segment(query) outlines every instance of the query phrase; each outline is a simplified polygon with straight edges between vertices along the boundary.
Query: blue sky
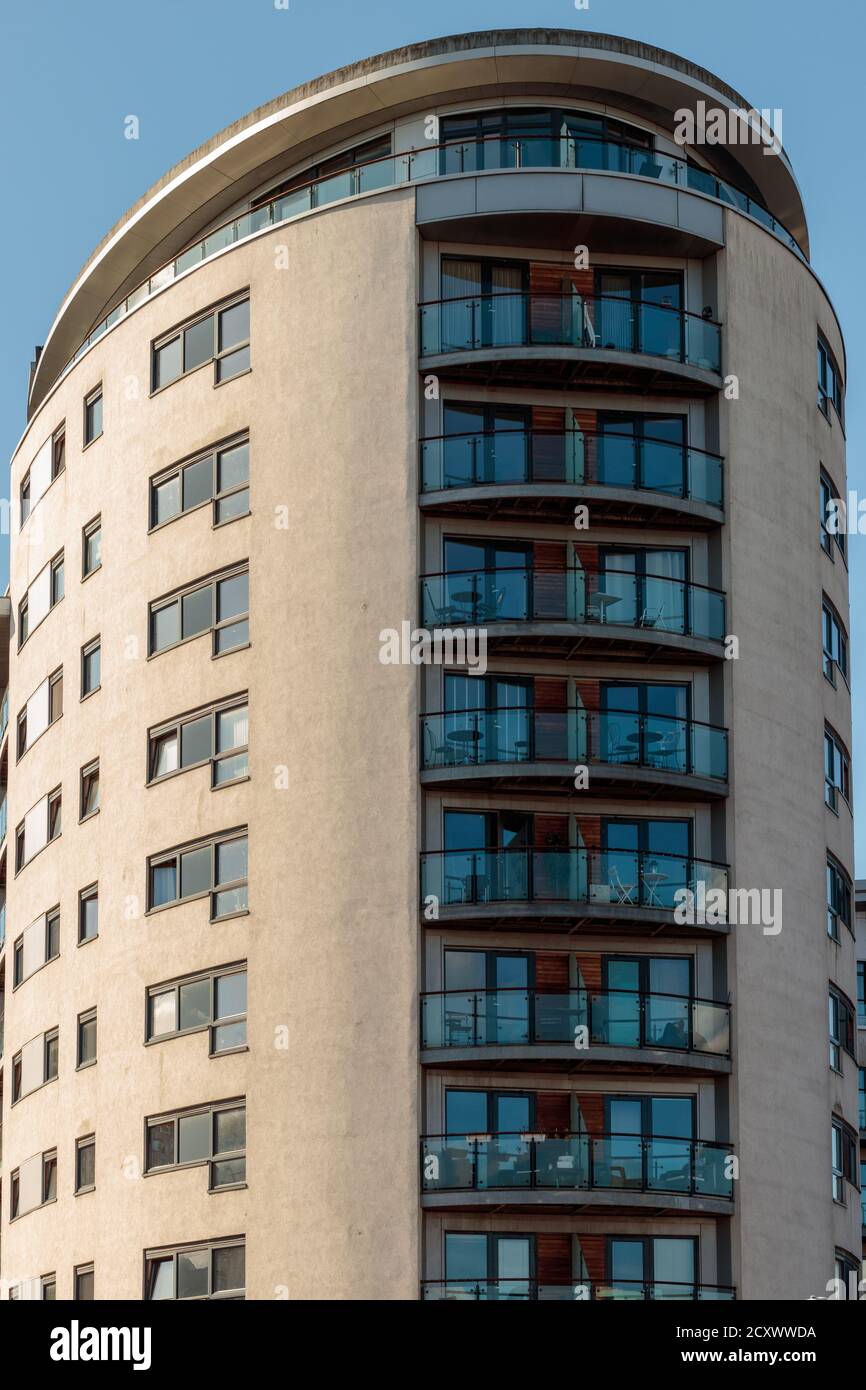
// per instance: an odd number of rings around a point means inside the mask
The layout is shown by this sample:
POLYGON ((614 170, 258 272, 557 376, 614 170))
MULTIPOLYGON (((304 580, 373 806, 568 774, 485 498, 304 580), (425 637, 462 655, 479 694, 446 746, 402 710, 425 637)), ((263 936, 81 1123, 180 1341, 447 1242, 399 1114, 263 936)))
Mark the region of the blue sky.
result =
MULTIPOLYGON (((805 196, 814 264, 837 307, 846 337, 850 388, 847 399, 849 486, 866 495, 866 469, 863 462, 866 331, 861 274, 866 205, 860 101, 866 8, 852 0, 729 0, 717 6, 685 0, 589 0, 589 9, 577 9, 573 0, 443 0, 427 5, 381 0, 289 0, 289 10, 277 9, 273 0, 149 0, 143 5, 121 0, 7 0, 0 23, 0 43, 6 59, 0 97, 5 149, 6 209, 0 233, 5 271, 0 396, 2 495, 8 496, 8 461, 23 427, 28 367, 35 344, 43 342, 59 302, 92 249, 118 217, 169 167, 210 136, 266 99, 332 68, 401 44, 468 30, 527 25, 582 28, 632 37, 675 51, 715 71, 756 106, 783 109, 783 139, 805 196), (124 139, 124 118, 139 117, 140 140, 124 139)), ((861 603, 852 633, 855 710, 855 796, 861 808, 866 794, 866 722, 861 695, 866 677, 866 603, 861 603)), ((851 537, 852 596, 866 588, 866 538, 851 537)), ((858 873, 866 876, 866 814, 860 816, 858 873)), ((7 537, 2 537, 0 580, 5 588, 8 571, 7 537)))

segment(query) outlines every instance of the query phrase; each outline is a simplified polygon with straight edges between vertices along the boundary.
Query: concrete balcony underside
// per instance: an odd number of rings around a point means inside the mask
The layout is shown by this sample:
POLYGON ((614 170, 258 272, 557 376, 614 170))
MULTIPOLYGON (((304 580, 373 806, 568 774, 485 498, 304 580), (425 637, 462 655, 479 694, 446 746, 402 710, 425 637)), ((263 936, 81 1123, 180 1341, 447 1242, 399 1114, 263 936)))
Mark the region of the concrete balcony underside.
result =
MULTIPOLYGON (((483 763, 436 767, 423 770, 420 775, 421 785, 428 787, 443 787, 449 789, 517 791, 523 794, 548 793, 560 796, 574 787, 574 764, 540 760, 509 763, 483 763)), ((589 769, 589 790, 580 794, 583 803, 588 795, 609 793, 622 797, 646 800, 690 800, 713 801, 725 798, 729 791, 727 781, 659 768, 640 767, 596 761, 590 758, 586 763, 589 769)), ((584 759, 577 755, 574 763, 584 763, 584 759)))
POLYGON ((566 621, 507 621, 483 624, 487 637, 488 653, 513 657, 572 659, 578 657, 632 660, 636 657, 647 662, 682 664, 710 664, 724 660, 724 647, 721 642, 648 627, 617 626, 612 623, 582 623, 566 621))
POLYGON ((576 1192, 566 1189, 518 1189, 511 1190, 427 1192, 421 1194, 421 1208, 432 1211, 482 1211, 487 1215, 504 1214, 536 1214, 550 1211, 558 1214, 579 1215, 583 1214, 606 1215, 632 1214, 656 1218, 679 1216, 707 1215, 729 1217, 733 1214, 733 1202, 724 1198, 696 1196, 680 1193, 663 1193, 632 1191, 626 1189, 576 1192))
POLYGON ((580 1051, 571 1042, 553 1043, 434 1047, 422 1048, 420 1058, 422 1066, 444 1070, 476 1070, 487 1069, 511 1072, 553 1071, 568 1074, 602 1072, 631 1073, 636 1071, 651 1075, 722 1075, 731 1073, 731 1058, 713 1053, 688 1052, 649 1047, 617 1047, 594 1044, 580 1051))
POLYGON ((618 171, 583 172, 529 167, 520 169, 481 171, 440 176, 434 181, 418 184, 416 191, 416 222, 423 237, 439 241, 540 247, 573 252, 575 241, 611 253, 647 253, 701 258, 721 250, 725 243, 723 205, 706 196, 649 178, 618 171))
POLYGON ((532 344, 523 346, 491 346, 419 355, 419 371, 447 380, 489 387, 533 387, 550 390, 592 389, 633 391, 670 396, 709 395, 722 390, 723 378, 714 371, 665 357, 611 349, 532 344))
POLYGON ((564 900, 560 902, 500 902, 440 905, 436 919, 425 920, 422 906, 420 917, 421 924, 435 929, 443 925, 501 930, 515 929, 558 932, 571 936, 597 931, 602 923, 625 935, 680 939, 700 939, 731 934, 728 923, 695 923, 679 924, 674 921, 672 910, 622 903, 594 902, 590 905, 564 900))
POLYGON ((541 520, 564 524, 573 524, 575 506, 582 503, 591 509, 591 515, 610 524, 638 522, 644 525, 706 530, 724 525, 725 516, 719 508, 686 498, 668 496, 663 493, 585 484, 520 482, 442 489, 419 494, 419 507, 426 515, 469 516, 487 520, 541 520))

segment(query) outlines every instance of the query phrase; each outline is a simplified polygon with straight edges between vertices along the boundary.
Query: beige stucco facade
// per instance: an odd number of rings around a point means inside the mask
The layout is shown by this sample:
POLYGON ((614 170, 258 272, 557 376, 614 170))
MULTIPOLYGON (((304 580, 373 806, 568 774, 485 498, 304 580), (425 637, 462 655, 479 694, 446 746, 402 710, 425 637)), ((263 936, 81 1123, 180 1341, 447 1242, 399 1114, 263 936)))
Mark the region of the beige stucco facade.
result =
MULTIPOLYGON (((256 231, 155 286, 63 371, 85 334, 166 259, 314 160, 387 132, 395 152, 423 146, 424 116, 520 105, 584 109, 638 125, 668 157, 675 104, 713 92, 710 75, 637 44, 527 31, 438 42, 288 95, 173 171, 105 241, 66 299, 34 378, 31 416, 11 467, 13 500, 44 441, 65 421, 66 465, 12 536, 0 1270, 3 1291, 55 1273, 57 1298, 74 1297, 74 1269, 93 1264, 95 1298, 142 1298, 145 1252, 244 1237, 248 1299, 408 1299, 448 1278, 446 1233, 601 1240, 693 1239, 697 1282, 767 1301, 823 1293, 838 1251, 860 1252, 859 1193, 833 1202, 828 1151, 832 1116, 857 1124, 857 1068, 828 1069, 827 982, 855 997, 854 934, 826 935, 826 852, 853 871, 851 810, 828 811, 822 795, 825 720, 851 748, 850 691, 821 675, 821 593, 847 624, 847 570, 818 546, 819 468, 845 493, 844 429, 815 407, 815 339, 820 331, 844 372, 845 351, 833 309, 805 258, 755 219, 708 196, 678 192, 675 208, 650 179, 569 171, 543 186, 552 206, 534 213, 533 169, 388 182, 256 231), (419 439, 444 434, 442 400, 582 411, 682 414, 690 444, 724 456, 725 512, 708 526, 684 506, 630 515, 591 508, 590 544, 684 549, 691 583, 724 591, 736 660, 693 640, 655 647, 638 624, 627 646, 602 631, 600 648, 570 649, 562 633, 531 632, 521 648, 491 641, 490 672, 566 683, 663 681, 688 686, 692 719, 730 731, 724 789, 675 782, 661 768, 625 793, 612 780, 579 792, 557 780, 521 785, 514 770, 478 788, 418 779, 425 752, 419 716, 446 708, 443 671, 380 661, 380 633, 419 621, 419 576, 442 572, 446 537, 574 546, 571 506, 554 516, 471 506, 426 510, 419 492, 419 439), (444 1207, 419 1196, 419 1139, 445 1133, 448 1088, 506 1093, 582 1096, 691 1097, 700 1141, 730 1145, 740 1164, 731 1202, 717 1209, 691 1195, 670 1207, 622 1189, 581 1211, 540 1197, 494 1214, 490 1193, 444 1207), (443 850, 445 812, 464 809, 568 818, 575 846, 583 817, 687 820, 695 859, 729 867, 731 886, 783 892, 783 928, 674 929, 659 911, 559 913, 419 914, 419 856, 443 850), (694 995, 731 1007, 731 1054, 712 1067, 682 1056, 613 1061, 592 1049, 579 1070, 527 1047, 489 1063, 424 1054, 421 998, 447 987, 446 951, 566 956, 574 983, 577 957, 676 955, 690 960, 694 995), (681 276, 684 309, 722 322, 722 370, 657 363, 641 377, 610 353, 604 380, 590 377, 592 352, 569 345, 519 357, 507 374, 424 363, 416 305, 439 297, 442 255, 559 266, 587 239, 592 269, 651 269, 681 276), (239 827, 249 835, 249 911, 212 923, 203 898, 148 912, 148 856, 239 827), (146 1043, 146 994, 150 986, 245 961, 248 973, 247 1048, 209 1057, 207 1030, 146 1043), (243 1097, 246 1105, 246 1183, 210 1192, 206 1165, 144 1173, 146 1117, 243 1097), (204 706, 246 693, 249 706, 249 778, 212 791, 209 763, 148 786, 148 730, 204 706), (148 604, 242 562, 249 569, 250 643, 214 659, 209 632, 149 656, 148 604), (176 463, 249 432, 250 514, 214 527, 209 504, 152 529, 149 479, 176 463), (151 343, 204 310, 249 291, 251 370, 216 386, 211 361, 152 393, 151 343), (60 954, 13 989, 14 945, 27 925, 60 904, 60 954), (59 1029, 59 1075, 13 1105, 12 1061, 31 1038, 59 1029), (62 665, 64 713, 16 760, 16 721, 29 696, 62 665), (57 1150, 56 1200, 12 1218, 10 1179, 32 1155, 57 1150), (33 805, 62 786, 62 833, 16 872, 16 830, 33 805), (62 549, 65 593, 19 648, 19 601, 62 549), (96 1134, 95 1189, 74 1194, 75 1140, 96 1134), (79 823, 79 770, 99 758, 100 812, 79 823), (97 1064, 76 1069, 76 1019, 97 1009, 97 1064), (99 884, 99 936, 78 945, 78 893, 99 884), (81 649, 100 636, 101 688, 80 700, 81 649), (102 567, 82 581, 82 530, 101 515, 102 567), (102 385, 103 434, 84 447, 83 400, 102 385), (468 184, 492 179, 486 212, 461 200, 468 184)), ((740 175, 809 250, 798 193, 785 158, 760 161, 748 150, 740 175)), ((586 1274, 575 1246, 570 1278, 610 1283, 616 1271, 586 1274)), ((720 153, 722 178, 737 167, 737 149, 720 153)))

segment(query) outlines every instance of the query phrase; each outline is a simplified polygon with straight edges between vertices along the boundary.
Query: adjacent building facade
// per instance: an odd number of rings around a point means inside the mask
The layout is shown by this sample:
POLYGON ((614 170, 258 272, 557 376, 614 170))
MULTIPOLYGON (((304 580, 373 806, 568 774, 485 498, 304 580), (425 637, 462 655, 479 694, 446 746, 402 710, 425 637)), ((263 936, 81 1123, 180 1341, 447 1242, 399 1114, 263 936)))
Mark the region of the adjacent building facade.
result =
POLYGON ((520 29, 442 38, 369 59, 293 90, 216 137, 164 177, 103 240, 72 286, 31 369, 27 427, 12 464, 11 642, 2 768, 7 771, 0 1276, 11 1298, 498 1299, 803 1299, 860 1270, 861 1238, 845 536, 828 523, 834 496, 845 496, 844 346, 834 310, 810 264, 805 213, 788 157, 740 120, 721 143, 677 138, 683 110, 748 108, 724 82, 684 59, 630 40, 566 31, 520 29))

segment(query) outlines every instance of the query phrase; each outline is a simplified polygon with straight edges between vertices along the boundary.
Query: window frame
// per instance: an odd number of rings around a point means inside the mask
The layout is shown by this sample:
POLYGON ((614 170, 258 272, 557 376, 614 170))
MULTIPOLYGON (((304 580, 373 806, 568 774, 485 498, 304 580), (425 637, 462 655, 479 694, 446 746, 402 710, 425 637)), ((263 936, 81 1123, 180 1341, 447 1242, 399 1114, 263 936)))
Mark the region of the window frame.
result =
POLYGON ((99 691, 102 685, 101 637, 101 632, 81 646, 80 653, 80 702, 90 697, 99 691), (97 649, 99 653, 99 681, 89 689, 85 689, 85 674, 87 670, 87 660, 97 649))
POLYGON ((822 668, 825 677, 834 688, 837 686, 836 671, 840 672, 845 683, 849 688, 850 650, 849 634, 847 629, 831 600, 824 594, 822 598, 822 668), (827 644, 828 625, 830 630, 831 644, 827 644), (834 644, 837 648, 838 656, 834 651, 834 644), (839 660, 839 656, 843 658, 844 664, 839 660))
POLYGON ((154 786, 194 769, 210 764, 211 769, 210 784, 212 791, 249 780, 249 693, 245 691, 196 709, 150 728, 147 735, 146 787, 154 786), (182 731, 184 727, 209 717, 211 725, 210 738, 211 751, 207 757, 182 765, 180 761, 182 750, 182 731), (246 708, 248 736, 247 743, 222 752, 217 749, 220 715, 246 708), (156 745, 172 735, 176 738, 178 766, 159 775, 154 774, 156 745), (216 781, 217 764, 247 753, 247 768, 244 773, 224 781, 216 781))
POLYGON ((178 1108, 144 1117, 143 1177, 149 1177, 164 1173, 208 1166, 208 1193, 246 1188, 246 1095, 222 1100, 202 1103, 198 1105, 178 1108), (209 1153, 204 1157, 183 1161, 179 1160, 180 1124, 182 1120, 205 1115, 209 1117, 209 1153), (217 1115, 242 1110, 244 1115, 244 1146, 235 1150, 216 1151, 216 1133, 217 1115), (173 1163, 149 1165, 149 1135, 152 1128, 172 1124, 172 1141, 173 1163), (243 1178, 229 1183, 214 1184, 214 1168, 219 1162, 243 1159, 244 1171, 243 1178))
POLYGON ((830 424, 831 422, 829 406, 831 402, 840 425, 844 429, 844 404, 845 388, 837 360, 827 340, 819 330, 817 334, 817 368, 818 408, 830 424))
POLYGON ((215 967, 207 971, 197 972, 145 988, 145 1003, 144 1045, 149 1046, 208 1030, 209 1036, 208 1057, 217 1057, 248 1050, 247 1024, 249 1015, 247 985, 244 990, 248 1007, 242 1012, 218 1017, 217 1012, 217 994, 219 981, 238 974, 248 978, 247 961, 215 967), (205 1022, 180 1028, 180 991, 183 986, 196 984, 207 980, 209 987, 210 1019, 205 1022), (173 1030, 157 1034, 151 1031, 151 1000, 170 992, 174 993, 174 1014, 177 1025, 173 1030), (244 1042, 228 1048, 215 1048, 215 1036, 219 1027, 240 1023, 244 1024, 244 1042))
POLYGON ((845 517, 844 502, 826 468, 822 464, 819 469, 820 529, 819 533, 821 548, 831 561, 835 564, 834 541, 847 569, 847 537, 844 529, 831 531, 827 528, 827 512, 833 502, 843 504, 836 510, 841 516, 845 517))
POLYGON ((249 624, 250 620, 249 601, 249 560, 243 560, 203 578, 192 582, 161 598, 151 601, 148 606, 148 661, 207 635, 211 634, 211 659, 217 659, 250 646, 249 624), (248 605, 246 612, 221 621, 218 617, 218 587, 223 582, 240 576, 246 574, 247 582, 248 605), (187 636, 183 636, 183 600, 191 595, 207 588, 211 590, 210 604, 211 618, 209 626, 187 636), (158 648, 154 644, 154 619, 159 612, 178 604, 178 627, 180 635, 176 640, 158 648), (222 651, 218 650, 218 633, 226 628, 245 621, 247 626, 246 639, 222 651))
POLYGON ((841 936, 838 929, 840 919, 853 937, 854 931, 852 912, 853 896, 853 883, 847 872, 835 857, 827 850, 826 857, 827 868, 825 879, 826 889, 827 933, 831 940, 841 943, 841 936), (838 885, 839 889, 838 894, 831 890, 831 881, 834 888, 838 885), (847 917, 841 912, 843 908, 847 910, 847 917), (838 897, 838 903, 833 900, 838 897))
POLYGON ((101 541, 102 519, 100 513, 82 528, 81 582, 85 581, 102 568, 101 541), (100 552, 98 562, 89 568, 87 563, 89 543, 95 534, 99 535, 100 552))
POLYGON ((100 760, 97 758, 92 760, 80 769, 79 778, 79 825, 98 815, 101 808, 100 791, 100 760), (96 805, 89 811, 85 809, 88 783, 93 784, 95 778, 96 790, 96 805))
POLYGON ((849 751, 831 724, 825 721, 824 734, 824 794, 825 804, 834 814, 839 815, 838 802, 840 794, 852 815, 853 809, 851 798, 851 763, 849 751), (828 770, 828 760, 832 761, 832 778, 828 770), (838 774, 840 780, 835 780, 838 774))
POLYGON ((838 987, 831 983, 829 987, 829 1026, 830 1068, 842 1076, 844 1073, 842 1053, 846 1052, 856 1066, 857 1062, 856 1041, 856 1016, 853 1003, 838 987))
POLYGON ((845 1192, 846 1181, 859 1192, 859 1142, 857 1133, 839 1116, 834 1116, 831 1123, 832 1142, 831 1147, 832 1196, 835 1203, 844 1206, 848 1205, 845 1192))
POLYGON ((75 1144, 74 1173, 74 1196, 82 1195, 94 1191, 96 1186, 95 1157, 96 1136, 95 1132, 76 1138, 75 1144), (93 1176, 92 1181, 83 1184, 81 1180, 81 1153, 89 1148, 93 1150, 92 1162, 93 1168, 93 1176))
POLYGON ((146 915, 151 915, 188 903, 208 898, 209 902, 209 922, 225 921, 235 917, 249 915, 248 891, 249 883, 249 837, 248 826, 244 825, 184 843, 171 849, 147 857, 147 904, 146 915), (174 863, 176 890, 181 889, 182 869, 182 858, 186 853, 210 849, 210 880, 208 888, 154 905, 152 901, 153 891, 153 870, 174 863), (247 842, 247 876, 222 883, 217 882, 219 847, 241 839, 247 842), (243 907, 230 912, 215 914, 215 899, 222 893, 231 892, 242 888, 247 890, 243 907))
POLYGON ((143 1301, 240 1301, 246 1297, 246 1268, 244 1272, 244 1286, 225 1290, 214 1290, 214 1256, 217 1251, 232 1248, 243 1249, 245 1262, 246 1238, 242 1235, 187 1243, 183 1245, 154 1247, 143 1252, 143 1301), (177 1266, 179 1256, 196 1253, 205 1250, 208 1256, 207 1293, 179 1299, 177 1289, 177 1266), (149 1266, 167 1262, 171 1263, 171 1296, 163 1300, 155 1300, 148 1297, 149 1276, 149 1266))
POLYGON ((151 340, 150 349, 150 397, 155 396, 177 382, 212 363, 214 388, 252 370, 251 363, 230 377, 219 377, 219 363, 233 353, 251 347, 251 334, 226 349, 220 349, 219 344, 221 314, 245 301, 250 306, 251 294, 248 286, 198 312, 151 340), (205 322, 209 317, 212 321, 211 334, 212 353, 208 357, 186 369, 185 362, 186 334, 205 322), (157 384, 157 368, 158 354, 176 340, 180 343, 180 372, 170 380, 157 384))
POLYGON ((16 1106, 59 1078, 59 1026, 55 1026, 27 1041, 25 1047, 40 1038, 42 1042, 42 1080, 25 1093, 21 1091, 23 1076, 21 1062, 24 1048, 19 1049, 11 1058, 11 1075, 10 1108, 16 1106), (55 1070, 49 1075, 49 1049, 55 1044, 54 1052, 55 1070))
POLYGON ((103 384, 101 380, 83 397, 82 448, 82 453, 99 439, 104 434, 104 403, 103 384), (100 403, 99 428, 95 433, 89 435, 89 416, 92 409, 98 403, 100 403))
POLYGON ((171 466, 151 476, 149 480, 149 501, 148 534, 160 531, 175 522, 209 505, 212 509, 211 518, 212 529, 217 529, 250 514, 249 504, 246 511, 222 520, 218 518, 219 503, 244 491, 249 492, 250 484, 249 452, 250 446, 249 430, 243 430, 184 458, 171 466), (188 507, 183 507, 183 476, 187 468, 203 463, 210 458, 212 466, 211 496, 188 507), (245 481, 223 490, 218 489, 220 456, 245 444, 248 452, 247 477, 245 481), (181 507, 175 514, 160 521, 156 520, 155 490, 171 481, 177 477, 181 507))
POLYGON ((31 743, 26 741, 27 723, 27 708, 29 703, 43 683, 42 681, 23 703, 16 717, 16 766, 26 754, 63 715, 62 700, 63 666, 61 665, 49 674, 47 678, 49 688, 48 693, 48 722, 45 728, 31 743), (61 688, 61 707, 60 712, 52 717, 52 710, 55 702, 54 693, 58 684, 61 688), (24 730, 25 741, 22 749, 21 745, 22 726, 24 730))
POLYGON ((77 930, 77 947, 85 945, 99 937, 99 901, 98 880, 78 891, 77 930), (83 916, 82 911, 86 904, 92 900, 96 901, 96 930, 91 934, 86 936, 82 935, 83 916))
POLYGON ((19 958, 23 969, 23 942, 26 929, 14 939, 12 954, 12 989, 13 993, 60 955, 60 906, 58 904, 44 912, 45 919, 43 952, 44 956, 43 962, 28 974, 19 973, 19 958), (52 936, 52 924, 57 921, 57 951, 49 955, 49 948, 52 936))
POLYGON ((81 1071, 97 1064, 98 1058, 98 1038, 97 1007, 94 1006, 78 1014, 76 1022, 76 1062, 75 1071, 81 1071), (93 1036, 93 1057, 82 1060, 83 1054, 82 1040, 83 1036, 82 1030, 92 1023, 94 1025, 93 1036))
POLYGON ((95 1269, 94 1262, 87 1262, 87 1263, 75 1266, 73 1272, 73 1301, 95 1301, 95 1269), (92 1281, 92 1293, 90 1299, 81 1297, 80 1280, 89 1276, 92 1281))

